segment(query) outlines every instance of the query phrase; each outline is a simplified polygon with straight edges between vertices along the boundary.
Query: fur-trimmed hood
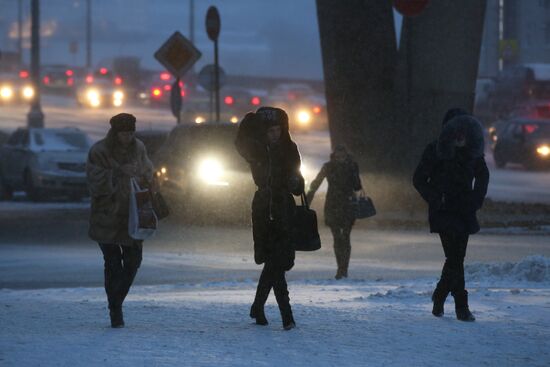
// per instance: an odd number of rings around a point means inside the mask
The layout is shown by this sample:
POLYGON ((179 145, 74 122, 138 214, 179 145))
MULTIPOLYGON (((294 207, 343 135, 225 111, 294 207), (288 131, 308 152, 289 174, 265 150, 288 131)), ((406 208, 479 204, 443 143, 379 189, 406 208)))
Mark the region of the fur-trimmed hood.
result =
POLYGON ((466 142, 466 146, 465 146, 467 153, 472 159, 479 158, 484 156, 484 137, 483 128, 481 124, 477 119, 470 115, 461 115, 454 117, 444 124, 437 142, 437 157, 440 159, 454 159, 456 148, 454 142, 457 134, 461 134, 465 136, 466 142))

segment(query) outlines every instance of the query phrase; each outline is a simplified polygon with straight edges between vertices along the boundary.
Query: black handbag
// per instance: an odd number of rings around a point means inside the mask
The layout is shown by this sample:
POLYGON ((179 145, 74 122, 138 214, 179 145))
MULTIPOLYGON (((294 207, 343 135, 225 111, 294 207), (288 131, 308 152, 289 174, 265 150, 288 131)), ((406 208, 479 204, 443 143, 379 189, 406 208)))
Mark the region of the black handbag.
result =
POLYGON ((297 206, 294 214, 293 223, 293 234, 294 249, 297 251, 315 251, 321 249, 321 241, 319 236, 316 212, 309 208, 308 202, 305 193, 302 191, 301 198, 301 205, 297 206))
POLYGON ((156 215, 158 220, 160 220, 165 218, 170 215, 170 210, 164 198, 161 194, 161 193, 157 191, 158 192, 152 193, 152 201, 153 209, 156 215))
POLYGON ((363 193, 361 193, 358 199, 357 197, 352 198, 351 205, 352 209, 352 213, 354 214, 355 219, 362 219, 371 217, 376 215, 376 209, 371 198, 370 198, 363 193))

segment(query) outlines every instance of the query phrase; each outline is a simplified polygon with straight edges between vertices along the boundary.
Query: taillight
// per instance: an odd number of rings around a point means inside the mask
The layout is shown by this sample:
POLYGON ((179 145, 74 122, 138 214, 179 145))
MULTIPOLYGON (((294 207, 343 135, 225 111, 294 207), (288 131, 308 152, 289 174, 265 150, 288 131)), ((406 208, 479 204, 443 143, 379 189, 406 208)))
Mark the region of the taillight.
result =
POLYGON ((107 68, 103 67, 101 68, 100 69, 100 74, 104 75, 108 73, 108 72, 107 68))
POLYGON ((29 77, 29 72, 25 70, 21 70, 19 73, 19 77, 23 79, 25 79, 29 77))
POLYGON ((164 81, 170 80, 171 77, 169 73, 165 72, 164 72, 160 74, 160 79, 164 81))
POLYGON ((321 113, 321 107, 319 106, 314 106, 313 109, 312 109, 315 114, 317 114, 321 113))
POLYGON ((261 104, 261 99, 258 97, 256 96, 251 98, 251 104, 255 106, 257 106, 261 104))
POLYGON ((525 124, 524 126, 523 124, 523 129, 524 133, 529 134, 531 134, 538 130, 539 126, 535 124, 525 124))
POLYGON ((85 80, 87 84, 89 84, 93 83, 94 79, 92 75, 87 75, 89 76, 86 76, 85 80))
POLYGON ((171 89, 171 85, 168 84, 164 86, 164 90, 166 91, 170 91, 171 89))
POLYGON ((232 105, 234 102, 234 98, 231 96, 226 96, 224 99, 224 103, 228 105, 232 105))
POLYGON ((115 85, 122 85, 123 80, 121 79, 123 78, 116 76, 118 77, 115 77, 114 81, 115 85))
POLYGON ((74 79, 71 77, 67 79, 67 85, 69 86, 73 86, 74 84, 74 79))
POLYGON ((46 75, 43 79, 43 83, 46 85, 48 85, 50 82, 50 78, 47 76, 46 75))
POLYGON ((68 69, 68 71, 67 69, 65 73, 66 75, 66 76, 70 77, 74 75, 72 74, 74 74, 72 70, 68 69))

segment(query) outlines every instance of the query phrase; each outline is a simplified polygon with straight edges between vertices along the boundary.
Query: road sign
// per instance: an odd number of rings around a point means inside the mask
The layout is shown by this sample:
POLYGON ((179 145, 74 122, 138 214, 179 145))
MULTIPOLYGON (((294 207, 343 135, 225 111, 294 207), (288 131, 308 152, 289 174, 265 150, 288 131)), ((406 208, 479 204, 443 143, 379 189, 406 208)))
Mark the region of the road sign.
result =
POLYGON ((180 79, 178 77, 175 82, 173 84, 171 88, 171 91, 170 102, 172 114, 177 118, 178 124, 180 121, 182 105, 182 100, 180 83, 180 79))
POLYGON ((209 38, 213 41, 217 40, 220 32, 221 26, 221 21, 219 13, 215 6, 211 6, 207 11, 206 22, 206 30, 209 38))
MULTIPOLYGON (((199 73, 198 78, 199 85, 203 87, 206 91, 214 91, 216 87, 215 86, 215 72, 216 68, 214 64, 210 64, 203 67, 199 73)), ((218 67, 219 73, 219 87, 221 88, 225 83, 226 79, 226 75, 224 71, 221 67, 218 67)))
POLYGON ((181 33, 176 31, 159 49, 154 55, 157 60, 170 72, 176 77, 182 77, 194 64, 201 56, 201 52, 185 37, 181 33))
POLYGON ((429 0, 395 0, 393 5, 396 10, 404 16, 411 17, 416 16, 422 13, 428 4, 429 0))

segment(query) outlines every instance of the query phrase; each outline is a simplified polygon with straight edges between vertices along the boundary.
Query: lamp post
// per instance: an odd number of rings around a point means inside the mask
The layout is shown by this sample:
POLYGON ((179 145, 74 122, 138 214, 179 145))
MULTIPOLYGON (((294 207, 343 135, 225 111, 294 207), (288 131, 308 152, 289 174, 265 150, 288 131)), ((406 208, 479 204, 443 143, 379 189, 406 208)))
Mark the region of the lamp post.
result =
POLYGON ((36 128, 40 128, 44 127, 44 115, 41 108, 40 101, 40 15, 39 0, 31 0, 31 78, 35 94, 31 103, 31 107, 27 117, 27 123, 28 127, 36 128))

